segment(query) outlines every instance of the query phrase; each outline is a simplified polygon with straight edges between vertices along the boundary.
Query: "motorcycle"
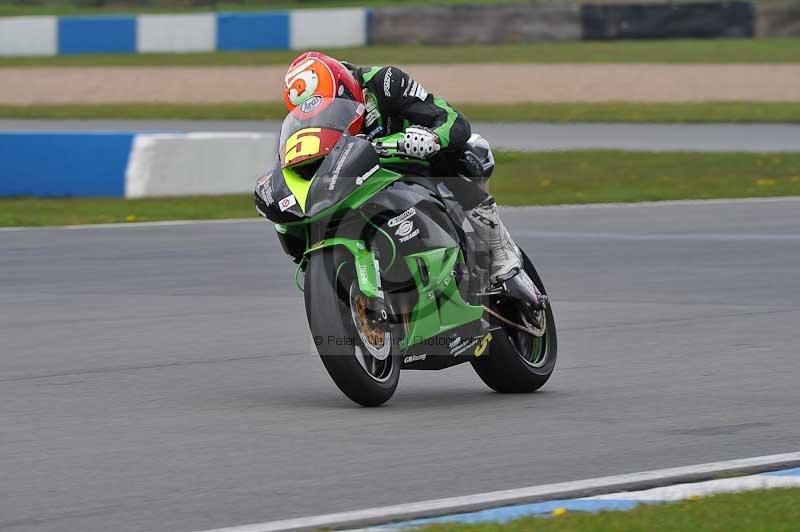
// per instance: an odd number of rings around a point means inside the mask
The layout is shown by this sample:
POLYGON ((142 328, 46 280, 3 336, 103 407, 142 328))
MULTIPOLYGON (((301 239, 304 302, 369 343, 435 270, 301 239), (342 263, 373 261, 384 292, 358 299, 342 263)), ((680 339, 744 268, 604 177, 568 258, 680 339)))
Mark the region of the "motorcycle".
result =
MULTIPOLYGON (((442 181, 431 179, 429 162, 403 155, 394 145, 347 133, 349 125, 364 112, 362 105, 346 99, 318 99, 313 114, 297 108, 282 123, 277 161, 271 171, 257 182, 255 198, 258 213, 273 222, 283 250, 297 262, 295 279, 304 296, 308 323, 323 364, 339 389, 353 401, 364 406, 380 406, 395 393, 401 369, 438 370, 469 361, 483 382, 498 393, 533 393, 547 382, 555 367, 557 352, 556 325, 543 283, 530 259, 522 252, 524 270, 498 287, 489 282, 490 253, 486 245, 474 232, 460 205, 442 181)), ((486 166, 494 166, 489 146, 480 154, 486 166)))

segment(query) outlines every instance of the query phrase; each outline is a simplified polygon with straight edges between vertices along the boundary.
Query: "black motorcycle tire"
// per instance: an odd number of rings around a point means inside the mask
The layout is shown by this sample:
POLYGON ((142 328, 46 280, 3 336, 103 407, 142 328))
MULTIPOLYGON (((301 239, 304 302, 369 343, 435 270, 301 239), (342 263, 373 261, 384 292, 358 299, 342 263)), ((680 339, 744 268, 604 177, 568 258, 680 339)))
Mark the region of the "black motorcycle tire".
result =
MULTIPOLYGON (((492 389, 501 393, 528 393, 536 391, 546 383, 554 371, 557 355, 557 342, 555 321, 552 310, 552 305, 548 305, 545 312, 546 316, 546 325, 545 332, 547 355, 546 359, 541 367, 534 367, 523 359, 510 339, 504 334, 497 334, 488 345, 487 353, 471 362, 473 367, 483 382, 492 389)), ((523 252, 523 266, 525 271, 538 287, 541 293, 547 293, 535 267, 523 252)))
POLYGON ((389 356, 392 360, 388 374, 380 381, 369 374, 357 359, 355 350, 360 341, 351 314, 349 293, 350 285, 357 282, 351 256, 337 248, 327 248, 311 254, 305 272, 304 295, 306 312, 310 329, 318 352, 327 371, 340 390, 353 401, 365 407, 379 406, 392 397, 398 384, 401 363, 397 342, 392 342, 389 356))

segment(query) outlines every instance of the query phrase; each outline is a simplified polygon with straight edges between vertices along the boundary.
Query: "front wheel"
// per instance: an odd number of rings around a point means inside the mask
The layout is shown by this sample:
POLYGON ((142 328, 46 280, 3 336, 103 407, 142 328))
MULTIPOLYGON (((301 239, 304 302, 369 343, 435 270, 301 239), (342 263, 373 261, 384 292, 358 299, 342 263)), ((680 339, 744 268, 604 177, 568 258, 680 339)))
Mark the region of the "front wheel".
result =
POLYGON ((327 371, 341 391, 354 402, 364 406, 380 406, 392 396, 398 384, 400 368, 398 345, 389 329, 376 324, 370 319, 367 299, 358 288, 352 258, 334 247, 318 251, 311 255, 306 270, 304 293, 306 311, 309 324, 318 352, 327 371))
MULTIPOLYGON (((494 334, 486 354, 472 361, 472 365, 482 381, 495 391, 503 393, 527 393, 535 391, 542 387, 551 376, 556 364, 557 350, 556 327, 551 305, 548 304, 543 312, 544 326, 544 334, 536 336, 498 321, 496 323, 502 328, 494 334)), ((519 304, 509 298, 502 298, 494 309, 506 318, 516 323, 531 326, 519 304)), ((542 281, 528 257, 523 252, 523 264, 524 270, 542 293, 546 294, 542 281)))

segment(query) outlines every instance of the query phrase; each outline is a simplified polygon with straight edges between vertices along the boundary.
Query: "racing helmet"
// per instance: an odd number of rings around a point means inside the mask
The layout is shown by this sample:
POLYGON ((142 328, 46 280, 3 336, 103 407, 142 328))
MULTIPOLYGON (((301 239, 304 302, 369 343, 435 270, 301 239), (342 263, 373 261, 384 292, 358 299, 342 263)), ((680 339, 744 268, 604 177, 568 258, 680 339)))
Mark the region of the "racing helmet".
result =
MULTIPOLYGON (((290 65, 284 79, 283 98, 288 110, 292 112, 310 115, 321 110, 329 100, 337 98, 349 99, 360 103, 363 111, 364 97, 363 90, 350 69, 341 62, 320 52, 310 51, 299 55, 290 65)), ((363 113, 349 126, 349 133, 353 135, 360 133, 363 125, 363 113)))

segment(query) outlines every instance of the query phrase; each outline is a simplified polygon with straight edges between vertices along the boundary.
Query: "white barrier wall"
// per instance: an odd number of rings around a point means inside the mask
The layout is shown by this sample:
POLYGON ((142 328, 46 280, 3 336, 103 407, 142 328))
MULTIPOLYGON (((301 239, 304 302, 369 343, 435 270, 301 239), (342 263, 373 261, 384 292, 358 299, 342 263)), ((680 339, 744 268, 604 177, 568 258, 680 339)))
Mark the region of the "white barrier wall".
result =
POLYGON ((362 46, 367 43, 367 10, 360 8, 342 8, 340 9, 315 9, 293 10, 290 15, 290 48, 295 49, 304 49, 318 47, 337 47, 362 46))
POLYGON ((57 39, 58 31, 57 27, 58 23, 57 17, 45 16, 41 17, 22 17, 0 18, 0 56, 22 56, 45 55, 56 55, 58 51, 58 44, 57 39))
POLYGON ((193 52, 212 51, 216 49, 217 22, 216 14, 211 13, 203 14, 173 15, 142 15, 137 18, 137 52, 193 52))
POLYGON ((256 181, 272 163, 275 155, 276 135, 256 133, 189 133, 185 134, 138 134, 134 140, 125 175, 125 197, 131 198, 151 196, 178 196, 247 193, 252 192, 256 181))

